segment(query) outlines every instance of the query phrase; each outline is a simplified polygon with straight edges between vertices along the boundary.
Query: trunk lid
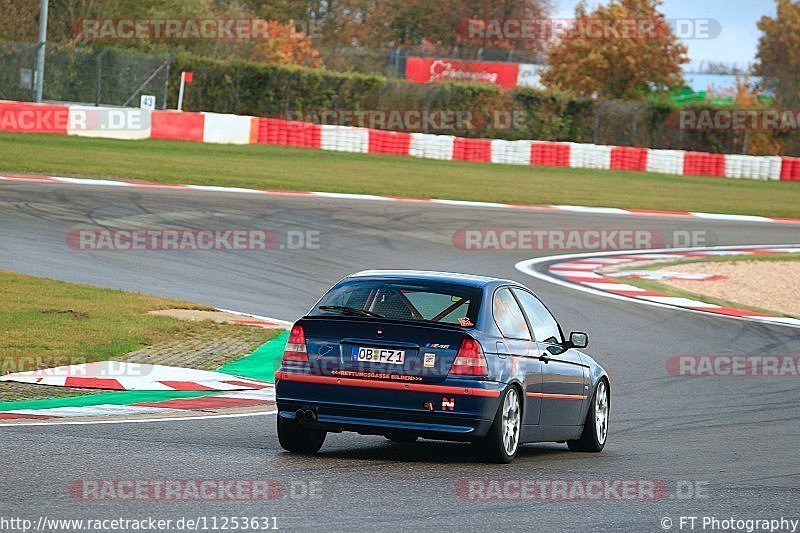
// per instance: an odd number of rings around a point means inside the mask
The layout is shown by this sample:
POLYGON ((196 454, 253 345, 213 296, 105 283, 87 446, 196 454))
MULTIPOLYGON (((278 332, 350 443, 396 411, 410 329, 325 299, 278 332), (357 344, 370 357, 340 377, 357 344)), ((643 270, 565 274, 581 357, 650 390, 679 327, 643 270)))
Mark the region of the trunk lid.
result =
POLYGON ((457 326, 407 322, 373 318, 327 317, 307 317, 298 322, 304 329, 311 371, 316 374, 346 378, 390 380, 423 383, 436 383, 446 378, 463 340, 468 335, 457 326))

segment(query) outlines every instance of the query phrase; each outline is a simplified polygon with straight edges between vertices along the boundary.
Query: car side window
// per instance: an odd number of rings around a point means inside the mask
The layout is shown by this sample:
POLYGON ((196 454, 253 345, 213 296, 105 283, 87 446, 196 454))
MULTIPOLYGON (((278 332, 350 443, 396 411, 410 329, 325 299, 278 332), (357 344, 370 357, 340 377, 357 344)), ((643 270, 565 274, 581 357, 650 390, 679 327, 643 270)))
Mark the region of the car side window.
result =
POLYGON ((516 300, 513 296, 508 288, 504 288, 495 292, 493 300, 493 314, 497 325, 504 337, 525 340, 532 340, 523 314, 516 300))
POLYGON ((547 343, 561 343, 563 339, 557 321, 537 297, 527 291, 516 288, 512 290, 519 300, 527 316, 534 334, 535 340, 547 343))

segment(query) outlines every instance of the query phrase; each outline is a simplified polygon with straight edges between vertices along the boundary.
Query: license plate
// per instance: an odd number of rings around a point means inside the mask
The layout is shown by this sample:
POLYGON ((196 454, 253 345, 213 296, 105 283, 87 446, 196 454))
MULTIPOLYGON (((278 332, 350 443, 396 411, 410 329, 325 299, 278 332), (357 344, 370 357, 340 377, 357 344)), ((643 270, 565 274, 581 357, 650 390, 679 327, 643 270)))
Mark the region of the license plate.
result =
POLYGON ((353 347, 352 360, 360 362, 371 362, 378 363, 403 365, 405 357, 405 350, 397 350, 380 348, 358 347, 353 347))

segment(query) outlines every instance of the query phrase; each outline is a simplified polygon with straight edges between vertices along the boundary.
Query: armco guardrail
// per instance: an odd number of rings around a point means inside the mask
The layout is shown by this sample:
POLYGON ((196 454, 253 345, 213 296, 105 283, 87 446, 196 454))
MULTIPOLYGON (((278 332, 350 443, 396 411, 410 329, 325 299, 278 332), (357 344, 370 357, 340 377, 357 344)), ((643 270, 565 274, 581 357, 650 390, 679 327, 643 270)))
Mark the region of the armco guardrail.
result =
POLYGON ((800 181, 800 159, 791 157, 733 155, 561 142, 521 140, 475 139, 433 134, 397 132, 347 126, 325 125, 276 119, 203 112, 153 111, 129 108, 110 108, 0 101, 0 131, 48 133, 119 139, 165 139, 228 144, 262 144, 301 147, 344 152, 399 155, 432 159, 537 166, 639 171, 680 175, 692 175, 767 180, 800 181))

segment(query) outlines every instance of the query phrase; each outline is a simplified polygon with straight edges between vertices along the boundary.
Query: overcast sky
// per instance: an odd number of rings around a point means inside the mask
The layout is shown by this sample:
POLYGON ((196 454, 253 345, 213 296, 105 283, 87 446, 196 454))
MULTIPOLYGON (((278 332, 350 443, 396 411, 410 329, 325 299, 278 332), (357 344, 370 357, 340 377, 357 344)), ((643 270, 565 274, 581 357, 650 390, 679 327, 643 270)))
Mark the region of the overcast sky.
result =
MULTIPOLYGON (((696 64, 702 61, 717 61, 736 64, 742 68, 755 61, 759 33, 756 23, 764 15, 775 16, 775 0, 664 0, 661 8, 668 19, 714 19, 721 27, 721 35, 712 39, 687 39, 682 42, 688 46, 691 64, 696 64)), ((553 17, 564 18, 572 18, 577 0, 552 0, 554 11, 553 17)), ((608 4, 608 0, 587 0, 591 9, 598 4, 608 4)))

